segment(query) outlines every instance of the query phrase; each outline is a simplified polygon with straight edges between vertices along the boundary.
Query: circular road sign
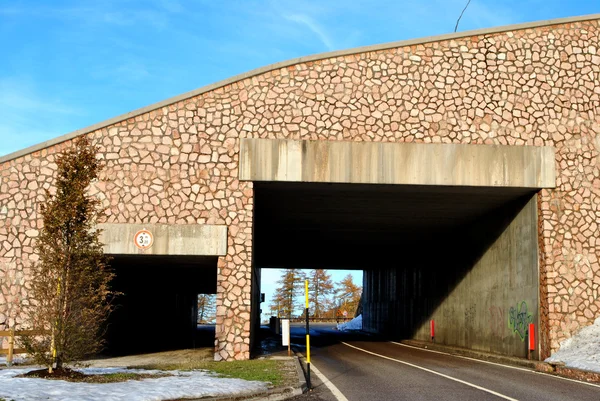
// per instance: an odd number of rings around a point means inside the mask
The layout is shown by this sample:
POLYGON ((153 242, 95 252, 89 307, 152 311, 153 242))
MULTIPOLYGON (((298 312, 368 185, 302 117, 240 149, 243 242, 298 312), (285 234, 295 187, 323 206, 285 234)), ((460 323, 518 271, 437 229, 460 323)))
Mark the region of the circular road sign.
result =
POLYGON ((134 242, 136 246, 140 249, 144 250, 148 249, 152 246, 154 239, 153 234, 149 231, 145 229, 144 229, 137 232, 134 237, 134 242))

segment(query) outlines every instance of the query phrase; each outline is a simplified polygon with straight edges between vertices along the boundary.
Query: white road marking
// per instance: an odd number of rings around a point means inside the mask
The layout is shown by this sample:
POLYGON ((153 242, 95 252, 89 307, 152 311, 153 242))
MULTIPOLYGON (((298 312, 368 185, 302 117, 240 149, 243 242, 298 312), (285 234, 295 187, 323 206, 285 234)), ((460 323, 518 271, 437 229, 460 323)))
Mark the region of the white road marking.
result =
POLYGON ((534 374, 543 375, 547 377, 564 380, 576 383, 590 386, 600 388, 600 385, 592 383, 568 378, 560 376, 545 372, 538 371, 530 369, 512 366, 473 358, 463 356, 459 355, 450 354, 445 352, 427 349, 391 341, 391 343, 405 347, 412 348, 423 351, 447 355, 453 357, 465 359, 477 362, 489 364, 499 366, 506 368, 517 370, 524 371, 534 374))
POLYGON ((491 394, 509 401, 518 401, 518 400, 507 396, 486 388, 476 385, 472 383, 449 376, 414 364, 369 351, 349 344, 343 341, 342 344, 366 353, 399 363, 437 375, 453 381, 458 382, 477 389, 491 394))
POLYGON ((323 374, 319 371, 315 365, 311 361, 311 372, 314 372, 317 376, 326 386, 336 398, 339 401, 349 401, 334 384, 323 374))

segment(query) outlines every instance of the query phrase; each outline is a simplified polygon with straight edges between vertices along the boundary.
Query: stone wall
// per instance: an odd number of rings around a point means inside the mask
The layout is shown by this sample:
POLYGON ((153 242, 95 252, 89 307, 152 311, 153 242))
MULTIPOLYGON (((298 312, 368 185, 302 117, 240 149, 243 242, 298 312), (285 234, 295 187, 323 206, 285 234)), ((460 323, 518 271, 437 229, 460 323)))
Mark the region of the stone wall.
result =
MULTIPOLYGON (((555 190, 542 190, 539 200, 542 289, 541 312, 546 353, 599 315, 598 208, 600 204, 600 87, 599 20, 576 20, 556 25, 545 25, 429 41, 342 53, 263 70, 260 74, 246 76, 140 112, 86 132, 99 146, 107 168, 92 190, 109 209, 108 223, 216 224, 228 226, 228 253, 219 259, 216 359, 248 358, 249 350, 253 198, 253 183, 238 180, 239 139, 249 137, 327 140, 489 144, 554 146, 556 150, 557 186, 555 190)), ((69 144, 68 140, 0 163, 0 328, 25 324, 18 307, 27 301, 27 277, 35 257, 32 246, 40 228, 38 205, 44 198, 44 189, 51 189, 56 153, 69 144)))

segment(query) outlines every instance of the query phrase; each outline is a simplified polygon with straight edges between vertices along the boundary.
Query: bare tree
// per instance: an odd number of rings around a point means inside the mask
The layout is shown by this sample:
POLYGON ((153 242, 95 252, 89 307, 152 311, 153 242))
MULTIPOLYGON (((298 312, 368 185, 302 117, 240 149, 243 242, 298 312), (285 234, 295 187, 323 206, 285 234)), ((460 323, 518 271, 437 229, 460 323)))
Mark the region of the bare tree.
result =
POLYGON ((359 305, 361 297, 362 291, 362 287, 355 284, 353 281, 352 275, 348 273, 341 282, 337 283, 336 296, 340 305, 339 309, 342 309, 342 312, 347 311, 349 316, 353 317, 359 305))
POLYGON ((80 360, 86 356, 98 352, 103 346, 103 326, 112 308, 110 300, 112 294, 109 288, 109 283, 113 276, 108 267, 99 238, 99 232, 95 227, 103 212, 100 208, 99 201, 87 194, 88 186, 97 178, 101 165, 96 156, 97 150, 84 135, 74 142, 74 146, 62 153, 57 160, 56 194, 46 191, 46 201, 40 206, 43 225, 36 243, 36 253, 40 256, 33 269, 31 287, 32 302, 27 311, 33 329, 41 334, 37 336, 26 337, 23 341, 25 347, 38 363, 47 366, 50 374, 55 369, 61 369, 64 364, 80 360))
POLYGON ((269 309, 271 313, 271 316, 281 317, 282 315, 282 310, 283 298, 278 288, 274 294, 269 304, 269 309))
POLYGON ((309 301, 313 307, 313 316, 318 318, 323 317, 325 310, 326 312, 328 298, 333 292, 334 287, 330 276, 326 270, 322 269, 313 269, 308 273, 309 285, 309 301))
POLYGON ((285 269, 279 281, 277 282, 279 285, 275 291, 279 299, 280 317, 292 317, 296 311, 302 308, 303 303, 298 298, 299 295, 303 294, 304 286, 305 274, 302 270, 294 269, 285 269))
POLYGON ((204 324, 207 323, 213 323, 216 318, 216 295, 212 294, 198 294, 198 323, 204 324))

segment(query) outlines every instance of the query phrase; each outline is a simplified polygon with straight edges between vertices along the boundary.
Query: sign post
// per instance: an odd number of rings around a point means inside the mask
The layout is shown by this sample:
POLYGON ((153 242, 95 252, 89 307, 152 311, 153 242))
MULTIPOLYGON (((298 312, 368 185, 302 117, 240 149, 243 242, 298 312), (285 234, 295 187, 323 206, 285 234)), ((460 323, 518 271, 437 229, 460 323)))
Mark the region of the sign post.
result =
POLYGON ((307 386, 309 390, 311 390, 310 369, 310 345, 309 322, 309 301, 308 284, 308 280, 305 280, 305 306, 306 328, 306 338, 307 360, 307 386))
POLYGON ((288 319, 283 319, 281 320, 282 326, 282 345, 288 347, 288 356, 291 356, 290 335, 290 320, 288 319))

